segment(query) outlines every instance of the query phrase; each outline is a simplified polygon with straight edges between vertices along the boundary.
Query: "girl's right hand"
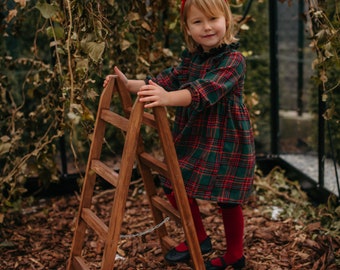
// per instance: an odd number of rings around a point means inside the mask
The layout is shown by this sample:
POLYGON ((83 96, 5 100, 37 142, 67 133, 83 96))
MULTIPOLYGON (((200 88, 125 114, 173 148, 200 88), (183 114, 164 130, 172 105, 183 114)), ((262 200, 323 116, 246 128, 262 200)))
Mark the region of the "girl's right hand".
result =
MULTIPOLYGON (((114 67, 115 74, 116 74, 126 87, 127 89, 128 84, 128 80, 124 73, 121 72, 118 68, 119 67, 114 67)), ((103 85, 104 89, 107 85, 110 79, 113 75, 107 75, 104 81, 103 85)))
POLYGON ((122 73, 116 65, 114 68, 115 73, 127 88, 128 82, 129 80, 127 78, 123 72, 122 73))
MULTIPOLYGON (((114 72, 115 74, 123 85, 125 89, 131 93, 135 94, 139 91, 141 86, 145 85, 145 81, 143 80, 133 80, 135 79, 130 80, 126 77, 124 73, 119 70, 118 67, 114 67, 114 72)), ((113 75, 110 75, 106 76, 103 86, 106 87, 108 84, 110 77, 115 76, 113 75)))
POLYGON ((104 89, 108 84, 110 79, 113 75, 107 75, 104 81, 103 85, 104 89))

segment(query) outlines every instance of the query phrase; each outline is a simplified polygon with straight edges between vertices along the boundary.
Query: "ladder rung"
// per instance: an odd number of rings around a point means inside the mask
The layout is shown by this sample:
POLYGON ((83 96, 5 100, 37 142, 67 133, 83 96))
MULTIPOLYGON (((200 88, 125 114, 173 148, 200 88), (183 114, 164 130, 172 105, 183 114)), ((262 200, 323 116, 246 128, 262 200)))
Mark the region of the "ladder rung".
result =
POLYGON ((83 258, 79 256, 76 256, 72 258, 72 263, 73 269, 78 270, 90 270, 90 268, 86 263, 83 258))
MULTIPOLYGON (((151 127, 156 129, 157 127, 154 115, 150 113, 146 112, 144 112, 143 115, 143 121, 142 119, 143 124, 145 124, 151 127)), ((127 110, 130 114, 132 110, 132 107, 128 107, 130 108, 127 108, 127 110)))
POLYGON ((91 169, 94 171, 105 180, 115 187, 117 186, 118 182, 118 173, 117 173, 111 168, 104 163, 99 160, 93 159, 91 162, 91 169))
POLYGON ((167 249, 169 250, 177 245, 176 241, 175 241, 167 235, 165 237, 164 235, 161 239, 161 240, 163 244, 166 248, 167 249))
POLYGON ((158 209, 162 212, 174 219, 176 222, 181 223, 181 219, 180 216, 179 211, 178 211, 170 205, 167 201, 156 195, 152 197, 152 205, 158 209))
POLYGON ((124 131, 127 131, 128 125, 128 119, 122 116, 107 109, 103 109, 101 112, 101 119, 120 129, 124 131))
POLYGON ((157 127, 155 120, 154 115, 150 114, 151 113, 144 112, 143 117, 143 123, 147 125, 156 129, 157 127))
POLYGON ((92 211, 88 208, 83 208, 81 216, 84 221, 103 239, 106 239, 107 237, 108 232, 108 228, 102 220, 92 211))
POLYGON ((138 155, 140 156, 142 162, 148 167, 158 172, 162 175, 166 177, 168 177, 168 172, 167 165, 163 162, 157 159, 151 155, 145 152, 142 153, 138 155))

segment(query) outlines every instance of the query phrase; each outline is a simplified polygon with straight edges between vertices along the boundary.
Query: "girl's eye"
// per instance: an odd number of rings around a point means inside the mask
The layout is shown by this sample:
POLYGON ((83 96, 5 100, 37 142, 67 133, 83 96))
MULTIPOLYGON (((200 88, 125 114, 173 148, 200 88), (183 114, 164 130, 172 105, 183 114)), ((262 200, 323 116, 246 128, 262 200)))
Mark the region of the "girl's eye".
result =
POLYGON ((193 22, 195 24, 197 24, 201 22, 198 20, 193 22))

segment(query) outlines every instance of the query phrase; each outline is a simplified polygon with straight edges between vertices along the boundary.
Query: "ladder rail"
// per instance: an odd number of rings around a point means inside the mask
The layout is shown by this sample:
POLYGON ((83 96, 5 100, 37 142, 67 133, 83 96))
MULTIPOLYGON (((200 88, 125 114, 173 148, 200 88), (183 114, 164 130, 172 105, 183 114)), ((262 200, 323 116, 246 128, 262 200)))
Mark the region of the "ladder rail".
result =
POLYGON ((121 165, 117 187, 115 193, 111 216, 109 224, 109 230, 104 249, 102 269, 113 269, 115 260, 111 258, 115 258, 119 239, 121 226, 123 221, 124 213, 129 189, 127 188, 130 184, 133 166, 135 159, 135 154, 137 150, 138 140, 136 140, 139 136, 143 113, 144 108, 144 104, 138 101, 138 98, 134 104, 130 118, 129 125, 125 140, 125 145, 121 161, 121 165))
POLYGON ((195 269, 200 269, 204 270, 205 268, 195 227, 190 208, 188 199, 179 165, 176 151, 173 142, 173 138, 170 129, 165 109, 164 107, 155 107, 153 110, 158 127, 158 131, 164 154, 165 161, 170 169, 168 172, 172 181, 172 185, 178 209, 182 218, 182 224, 191 257, 195 269))
MULTIPOLYGON (((137 163, 144 185, 149 202, 150 208, 154 222, 154 224, 160 224, 163 220, 163 214, 153 205, 151 200, 152 196, 157 195, 156 186, 155 188, 154 179, 150 169, 152 162, 147 161, 151 159, 155 162, 154 169, 157 167, 161 170, 167 170, 166 166, 160 162, 156 162, 154 158, 148 154, 146 154, 141 138, 138 138, 138 142, 139 142, 136 154, 137 163), (145 155, 147 156, 145 159, 145 155)), ((128 92, 123 83, 118 79, 118 85, 117 89, 118 93, 122 100, 122 104, 126 117, 131 116, 131 110, 130 110, 132 102, 131 96, 128 92)), ((174 243, 170 239, 166 230, 165 223, 156 230, 158 235, 162 249, 163 253, 170 248, 170 245, 174 243)), ((139 103, 143 105, 143 111, 141 112, 143 121, 143 125, 144 124, 156 129, 157 125, 155 122, 155 117, 151 114, 144 111, 144 105, 141 103, 139 103)))
MULTIPOLYGON (((144 123, 157 129, 159 135, 161 144, 167 165, 166 168, 154 159, 151 163, 149 159, 145 159, 146 156, 143 147, 139 146, 137 154, 138 166, 142 177, 148 198, 155 224, 160 224, 163 219, 163 215, 160 210, 153 203, 153 197, 157 195, 156 190, 150 170, 148 168, 158 169, 164 176, 169 177, 172 181, 174 191, 179 213, 182 218, 182 225, 188 245, 194 267, 196 270, 205 269, 204 263, 199 244, 190 208, 189 203, 177 157, 177 154, 174 147, 172 134, 170 128, 165 107, 153 107, 153 116, 143 111, 143 120, 148 119, 144 123), (148 166, 145 165, 145 161, 149 162, 148 166), (149 116, 146 119, 145 115, 149 116)), ((122 99, 123 107, 128 108, 131 106, 131 95, 126 95, 128 92, 123 83, 118 78, 118 92, 122 99)), ((158 227, 157 232, 160 239, 164 238, 167 234, 165 225, 158 227)), ((164 254, 169 249, 161 242, 162 249, 164 254)), ((175 210, 173 215, 177 216, 175 210)))
POLYGON ((72 269, 73 257, 81 257, 82 248, 84 243, 84 239, 87 226, 82 217, 82 209, 90 207, 93 194, 96 177, 95 173, 91 173, 91 161, 94 159, 99 159, 101 154, 102 148, 103 139, 105 132, 105 122, 101 118, 101 110, 110 108, 111 101, 114 89, 115 77, 112 77, 103 91, 100 98, 93 136, 93 140, 91 144, 85 175, 84 181, 81 194, 81 199, 77 216, 77 221, 74 234, 73 241, 72 240, 70 259, 69 258, 67 269, 72 269), (101 140, 97 140, 97 138, 101 138, 101 140))

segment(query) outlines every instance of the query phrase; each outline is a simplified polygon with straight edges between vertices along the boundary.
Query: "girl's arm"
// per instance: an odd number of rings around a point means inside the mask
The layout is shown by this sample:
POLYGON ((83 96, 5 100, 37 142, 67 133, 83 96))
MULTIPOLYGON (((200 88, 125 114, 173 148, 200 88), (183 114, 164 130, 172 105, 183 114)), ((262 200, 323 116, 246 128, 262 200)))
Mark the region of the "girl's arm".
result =
MULTIPOLYGON (((146 103, 145 106, 146 108, 150 108, 158 106, 182 106, 184 107, 190 105, 192 99, 191 94, 189 90, 185 89, 174 91, 169 92, 154 82, 150 80, 148 85, 144 80, 129 80, 116 66, 114 69, 115 73, 121 81, 129 91, 129 92, 137 94, 140 97, 139 101, 146 103)), ((105 87, 108 83, 109 79, 112 75, 108 75, 105 80, 103 86, 105 87)))
MULTIPOLYGON (((119 78, 128 90, 130 92, 136 94, 139 90, 141 86, 145 85, 145 82, 142 80, 128 80, 124 73, 123 73, 116 67, 114 68, 115 73, 119 78)), ((108 83, 110 76, 113 76, 111 75, 107 75, 105 79, 103 85, 105 88, 108 83)))
POLYGON ((127 79, 127 78, 124 73, 121 72, 118 68, 119 67, 114 67, 115 74, 116 74, 126 87, 129 91, 130 92, 136 94, 139 90, 141 87, 141 86, 145 85, 145 81, 143 80, 131 80, 127 79))
POLYGON ((145 107, 148 108, 159 106, 179 106, 184 107, 190 105, 192 99, 190 91, 186 89, 177 90, 168 92, 162 87, 150 80, 148 85, 141 86, 137 94, 140 97, 139 102, 146 102, 145 107))

